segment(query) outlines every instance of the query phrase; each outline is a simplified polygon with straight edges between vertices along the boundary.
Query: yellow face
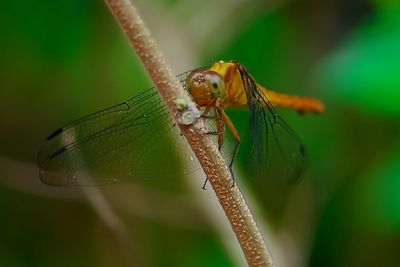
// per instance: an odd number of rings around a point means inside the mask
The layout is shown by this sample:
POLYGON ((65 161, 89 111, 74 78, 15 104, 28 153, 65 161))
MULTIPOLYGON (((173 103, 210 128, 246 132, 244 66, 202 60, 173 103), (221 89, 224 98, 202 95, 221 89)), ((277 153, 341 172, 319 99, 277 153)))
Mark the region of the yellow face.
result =
POLYGON ((188 77, 186 81, 188 90, 191 95, 196 103, 201 106, 205 106, 210 103, 212 99, 218 98, 226 96, 226 90, 224 81, 222 77, 216 72, 209 70, 198 69, 200 70, 194 70, 188 77))

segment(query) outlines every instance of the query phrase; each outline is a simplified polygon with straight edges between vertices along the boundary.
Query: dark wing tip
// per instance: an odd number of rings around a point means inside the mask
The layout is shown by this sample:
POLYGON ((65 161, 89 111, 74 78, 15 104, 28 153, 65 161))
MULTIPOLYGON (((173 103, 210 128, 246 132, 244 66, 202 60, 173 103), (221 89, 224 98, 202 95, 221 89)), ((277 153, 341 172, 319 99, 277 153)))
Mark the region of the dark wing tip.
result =
POLYGON ((47 161, 56 159, 56 158, 62 154, 67 151, 67 146, 66 148, 65 146, 58 149, 49 155, 44 150, 40 150, 37 156, 37 163, 41 169, 47 169, 44 167, 47 161))
POLYGON ((60 128, 56 130, 47 137, 47 140, 51 140, 52 139, 56 136, 60 134, 63 130, 63 128, 60 128))
POLYGON ((63 153, 68 149, 65 147, 66 146, 62 147, 57 150, 50 155, 48 159, 52 160, 58 157, 58 156, 63 153))

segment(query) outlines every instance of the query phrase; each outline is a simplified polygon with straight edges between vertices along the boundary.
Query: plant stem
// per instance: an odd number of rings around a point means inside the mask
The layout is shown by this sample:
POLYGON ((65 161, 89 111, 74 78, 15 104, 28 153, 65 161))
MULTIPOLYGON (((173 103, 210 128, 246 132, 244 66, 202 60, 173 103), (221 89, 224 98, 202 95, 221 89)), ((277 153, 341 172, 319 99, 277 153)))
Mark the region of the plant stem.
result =
MULTIPOLYGON (((250 210, 245 202, 244 198, 237 186, 232 187, 232 178, 228 168, 221 154, 209 135, 204 134, 204 128, 201 118, 193 126, 182 126, 177 122, 206 174, 209 181, 236 235, 249 266, 274 266, 272 258, 257 226, 250 210)), ((140 17, 136 9, 129 0, 105 0, 109 8, 125 33, 136 51, 171 113, 172 117, 176 119, 178 112, 175 102, 177 98, 184 98, 189 104, 193 101, 181 86, 157 46, 149 31, 140 17)))

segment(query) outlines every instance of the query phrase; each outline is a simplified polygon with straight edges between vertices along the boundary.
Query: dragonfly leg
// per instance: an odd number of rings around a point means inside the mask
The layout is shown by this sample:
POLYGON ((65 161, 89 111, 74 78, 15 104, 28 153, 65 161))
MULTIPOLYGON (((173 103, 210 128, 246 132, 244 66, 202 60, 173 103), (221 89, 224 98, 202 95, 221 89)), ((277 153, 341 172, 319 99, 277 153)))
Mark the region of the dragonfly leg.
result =
POLYGON ((211 106, 207 106, 206 109, 208 108, 208 111, 203 113, 202 117, 206 118, 207 119, 214 119, 216 122, 217 130, 215 131, 209 131, 205 134, 217 135, 218 137, 218 146, 219 150, 221 150, 223 142, 224 126, 223 118, 222 118, 221 114, 218 109, 214 106, 215 115, 209 115, 210 109, 211 106))
POLYGON ((234 139, 235 139, 236 143, 234 148, 234 152, 229 164, 230 173, 231 173, 233 179, 233 183, 232 186, 235 186, 235 177, 233 171, 233 164, 236 158, 239 148, 240 142, 240 138, 238 133, 235 127, 230 119, 222 108, 218 108, 223 118, 223 120, 226 124, 231 132, 234 139))
POLYGON ((208 181, 208 178, 206 178, 204 183, 202 187, 203 190, 206 190, 206 185, 208 181))
POLYGON ((204 113, 200 116, 207 119, 213 119, 217 121, 221 121, 223 119, 221 115, 221 113, 220 115, 217 111, 215 115, 211 115, 207 114, 209 111, 207 113, 203 112, 204 113))
POLYGON ((217 110, 215 107, 215 98, 208 103, 201 116, 202 117, 206 119, 213 119, 217 121, 220 120, 222 120, 222 116, 221 115, 217 110), (214 108, 215 114, 213 115, 209 115, 211 108, 214 108))
POLYGON ((212 115, 204 115, 204 114, 200 116, 206 119, 223 120, 222 119, 222 117, 220 117, 212 115))
MULTIPOLYGON (((221 150, 223 144, 224 138, 224 129, 225 131, 224 125, 224 121, 221 119, 217 120, 216 121, 217 127, 217 131, 221 133, 221 134, 218 135, 218 149, 221 150)), ((217 116, 217 117, 221 118, 222 117, 220 111, 216 108, 215 107, 215 112, 217 116)))
POLYGON ((203 112, 202 116, 204 117, 208 116, 209 110, 210 112, 211 107, 215 106, 216 99, 214 97, 206 106, 203 112))
MULTIPOLYGON (((220 112, 216 107, 215 109, 215 116, 212 116, 206 115, 207 117, 205 118, 214 118, 216 121, 217 127, 217 131, 212 132, 208 132, 207 134, 218 135, 218 147, 219 151, 221 150, 223 143, 223 136, 225 128, 224 127, 224 122, 222 119, 222 117, 220 112)), ((204 190, 206 190, 206 185, 208 181, 208 179, 206 178, 202 188, 204 190)))
POLYGON ((224 123, 221 116, 218 112, 217 110, 215 111, 219 114, 216 116, 220 116, 221 118, 220 120, 216 120, 217 131, 210 131, 205 134, 217 135, 218 137, 218 149, 221 150, 223 143, 223 137, 225 130, 224 123))

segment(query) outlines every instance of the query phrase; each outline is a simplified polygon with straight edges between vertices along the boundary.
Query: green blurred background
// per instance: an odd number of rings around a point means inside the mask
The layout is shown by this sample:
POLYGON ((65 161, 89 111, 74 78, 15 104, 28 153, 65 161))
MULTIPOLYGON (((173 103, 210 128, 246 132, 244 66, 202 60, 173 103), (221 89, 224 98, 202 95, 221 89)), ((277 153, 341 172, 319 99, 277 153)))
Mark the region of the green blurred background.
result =
MULTIPOLYGON (((143 0, 135 2, 149 27, 176 73, 207 65, 217 60, 236 60, 245 65, 259 83, 277 91, 320 98, 326 105, 326 112, 320 115, 300 116, 293 112, 281 111, 282 115, 303 139, 309 155, 306 175, 298 184, 265 183, 261 186, 246 179, 245 170, 239 170, 238 184, 243 190, 279 266, 400 266, 400 3, 396 0, 335 0, 217 1, 143 0)), ((211 190, 201 191, 202 176, 163 181, 151 184, 125 183, 113 186, 82 188, 56 188, 40 184, 35 160, 37 151, 46 136, 53 130, 78 117, 123 101, 150 87, 151 83, 141 64, 102 1, 79 0, 3 1, 0 13, 0 66, 1 70, 0 113, 0 266, 244 266, 245 262, 228 223, 211 190)), ((246 126, 239 123, 246 111, 230 111, 232 117, 243 131, 246 126)))

